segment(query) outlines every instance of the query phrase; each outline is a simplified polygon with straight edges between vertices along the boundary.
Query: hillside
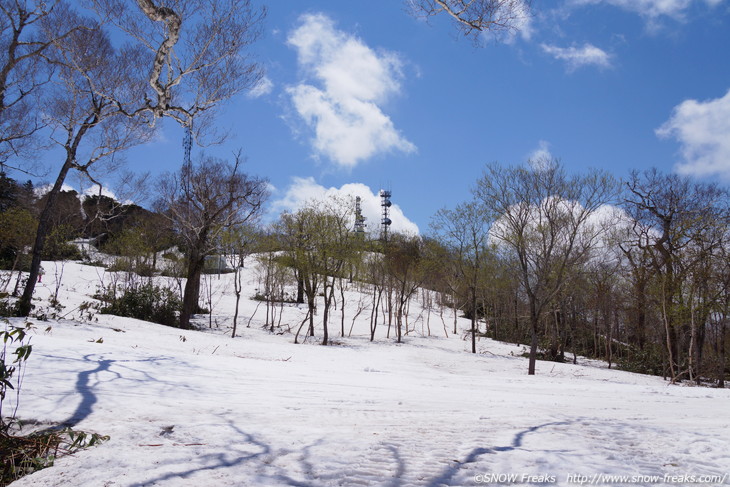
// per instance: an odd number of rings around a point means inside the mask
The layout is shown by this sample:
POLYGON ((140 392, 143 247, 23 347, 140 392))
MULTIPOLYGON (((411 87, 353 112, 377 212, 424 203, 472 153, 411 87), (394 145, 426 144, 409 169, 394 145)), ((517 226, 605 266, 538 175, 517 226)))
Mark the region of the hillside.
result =
MULTIPOLYGON (((439 315, 430 315, 431 336, 424 336, 426 315, 411 304, 411 317, 422 317, 401 345, 385 337, 386 328, 381 326, 374 343, 368 342, 369 312, 364 312, 356 319, 351 337, 339 338, 339 307, 330 328, 336 345, 323 347, 314 340, 296 346, 290 333, 272 334, 262 329, 263 305, 254 316, 249 329, 245 325, 259 302, 242 299, 238 338, 229 338, 234 301, 230 274, 212 278, 214 328, 207 329, 207 316, 200 318, 201 331, 180 330, 131 319, 98 314, 83 322, 77 309, 109 275, 102 268, 65 263, 58 298, 65 307, 59 319, 35 323, 34 350, 29 362, 18 416, 41 426, 68 423, 81 430, 110 436, 109 442, 57 461, 55 466, 17 481, 13 486, 346 486, 355 485, 408 486, 475 485, 501 482, 528 485, 570 485, 582 483, 653 485, 717 485, 730 482, 730 418, 726 413, 730 390, 673 386, 659 378, 606 369, 605 364, 579 359, 579 365, 538 362, 537 376, 528 376, 523 347, 481 339, 475 356, 462 336, 445 336, 439 315)), ((56 264, 45 262, 46 276, 35 292, 45 303, 55 290, 56 264)), ((297 326, 304 316, 305 307, 287 306, 281 324, 297 326)), ((244 298, 256 294, 256 269, 246 270, 244 298)), ((349 294, 345 323, 351 324, 358 295, 353 289, 349 294)))

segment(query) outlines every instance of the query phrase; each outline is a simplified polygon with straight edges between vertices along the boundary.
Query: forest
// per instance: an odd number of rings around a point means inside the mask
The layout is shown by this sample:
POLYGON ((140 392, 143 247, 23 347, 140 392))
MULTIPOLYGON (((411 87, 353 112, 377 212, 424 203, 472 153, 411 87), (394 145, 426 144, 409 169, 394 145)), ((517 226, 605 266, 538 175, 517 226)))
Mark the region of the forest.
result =
MULTIPOLYGON (((259 219, 266 197, 263 180, 238 173, 235 165, 205 160, 160 181, 161 195, 152 211, 103 196, 80 197, 74 192, 61 192, 42 260, 92 260, 71 240, 86 239, 99 251, 116 256, 109 268, 151 279, 131 279, 105 290, 102 298, 112 312, 142 288, 152 293, 152 275, 178 276, 178 285, 156 298, 172 309, 163 323, 184 328, 191 327, 190 318, 204 310, 205 300, 200 288, 201 275, 213 272, 237 272, 251 255, 265 268, 256 299, 266 303, 267 324, 273 333, 277 307, 289 301, 308 305, 307 321, 292 332, 296 342, 302 333, 320 336, 326 346, 333 334, 346 335, 346 322, 333 314, 333 304, 344 299, 345 285, 354 282, 367 287, 371 317, 371 339, 380 319, 398 341, 409 332, 409 304, 412 299, 431 300, 442 316, 446 308, 471 319, 472 352, 476 352, 477 336, 531 346, 529 373, 534 373, 534 360, 575 361, 578 355, 605 360, 612 367, 724 388, 727 371, 727 324, 730 302, 728 244, 728 195, 725 188, 654 170, 635 174, 620 182, 601 170, 569 176, 557 160, 518 166, 488 165, 473 188, 471 201, 437 212, 424 236, 354 231, 355 205, 352 199, 317 200, 270 223, 259 219), (191 188, 184 195, 171 188, 191 188)), ((30 182, 22 184, 2 175, 2 266, 7 269, 2 286, 6 313, 13 313, 11 302, 22 287, 30 260, 29 250, 43 197, 37 198, 30 182)))

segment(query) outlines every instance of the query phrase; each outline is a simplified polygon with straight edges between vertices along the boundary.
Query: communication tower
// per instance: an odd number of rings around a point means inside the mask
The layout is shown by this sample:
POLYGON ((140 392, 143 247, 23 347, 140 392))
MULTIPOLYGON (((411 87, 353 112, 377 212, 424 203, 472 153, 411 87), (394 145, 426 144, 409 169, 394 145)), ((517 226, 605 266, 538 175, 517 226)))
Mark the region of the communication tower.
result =
POLYGON ((361 201, 361 197, 357 196, 355 200, 355 219, 354 230, 356 234, 361 235, 365 234, 365 224, 366 218, 362 214, 361 201))
POLYGON ((192 138, 192 119, 189 122, 185 124, 185 133, 183 141, 184 157, 184 162, 183 160, 185 166, 190 166, 191 162, 192 138))
POLYGON ((389 228, 392 222, 389 216, 389 211, 392 204, 390 199, 392 195, 391 190, 381 190, 380 192, 382 213, 381 226, 381 237, 383 241, 387 242, 388 238, 388 234, 389 228))

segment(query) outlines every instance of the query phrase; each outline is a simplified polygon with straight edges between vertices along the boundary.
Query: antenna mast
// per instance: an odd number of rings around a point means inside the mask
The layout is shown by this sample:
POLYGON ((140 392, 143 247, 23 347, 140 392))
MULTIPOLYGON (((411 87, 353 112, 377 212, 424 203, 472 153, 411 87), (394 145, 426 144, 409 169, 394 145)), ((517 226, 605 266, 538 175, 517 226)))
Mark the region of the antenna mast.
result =
POLYGON ((193 138, 192 135, 192 118, 185 125, 185 134, 183 140, 184 158, 183 162, 185 166, 191 166, 191 154, 193 138))
POLYGON ((392 191, 388 190, 381 189, 380 193, 381 201, 382 214, 381 225, 381 239, 387 243, 388 239, 388 234, 389 228, 392 222, 389 216, 389 210, 392 204, 390 199, 392 195, 392 191))
POLYGON ((363 235, 365 232, 365 224, 366 218, 362 214, 361 201, 361 197, 357 196, 355 200, 355 219, 354 230, 357 235, 363 235))

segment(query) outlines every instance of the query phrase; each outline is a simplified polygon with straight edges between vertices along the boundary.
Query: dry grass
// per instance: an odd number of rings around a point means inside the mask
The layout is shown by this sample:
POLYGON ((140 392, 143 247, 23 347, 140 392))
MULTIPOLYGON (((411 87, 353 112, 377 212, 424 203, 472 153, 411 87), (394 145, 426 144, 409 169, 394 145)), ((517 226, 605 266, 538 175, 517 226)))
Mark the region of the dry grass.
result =
POLYGON ((76 431, 67 428, 59 430, 49 429, 32 433, 26 436, 17 436, 0 431, 0 487, 4 487, 23 476, 53 465, 56 458, 74 453, 82 449, 93 446, 108 439, 108 437, 76 431))

